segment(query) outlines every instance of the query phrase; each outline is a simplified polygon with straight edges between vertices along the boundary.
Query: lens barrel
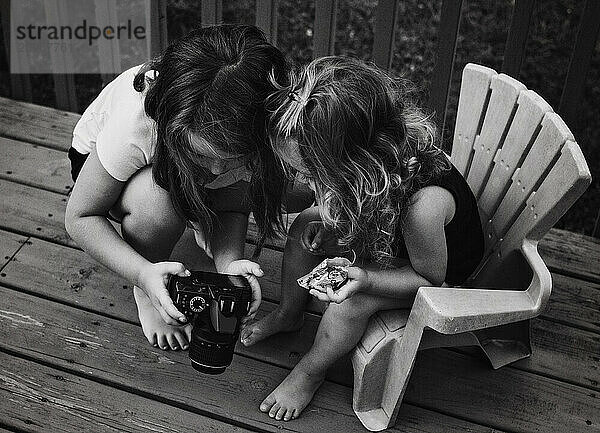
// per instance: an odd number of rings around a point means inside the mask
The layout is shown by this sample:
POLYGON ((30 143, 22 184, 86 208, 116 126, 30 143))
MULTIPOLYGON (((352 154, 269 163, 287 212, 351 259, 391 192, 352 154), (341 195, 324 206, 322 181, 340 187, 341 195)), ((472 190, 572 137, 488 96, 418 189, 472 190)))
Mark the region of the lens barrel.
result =
POLYGON ((200 326, 194 326, 192 333, 192 338, 189 355, 192 367, 196 370, 208 374, 220 374, 224 372, 227 366, 231 365, 235 346, 239 333, 229 334, 215 332, 205 328, 200 323, 200 326))

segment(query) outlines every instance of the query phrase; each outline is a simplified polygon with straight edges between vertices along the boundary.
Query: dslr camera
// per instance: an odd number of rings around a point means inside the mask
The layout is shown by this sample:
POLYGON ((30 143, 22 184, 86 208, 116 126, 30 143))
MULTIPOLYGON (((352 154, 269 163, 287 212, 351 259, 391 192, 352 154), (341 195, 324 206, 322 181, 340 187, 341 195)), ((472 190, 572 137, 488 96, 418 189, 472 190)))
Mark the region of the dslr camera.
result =
POLYGON ((243 276, 222 274, 198 271, 192 271, 190 277, 171 276, 168 283, 168 291, 175 305, 186 317, 193 326, 191 337, 189 353, 192 367, 198 371, 209 374, 218 374, 223 373, 232 360, 235 345, 239 336, 240 326, 240 319, 246 315, 249 309, 252 297, 252 293, 249 283, 243 276))

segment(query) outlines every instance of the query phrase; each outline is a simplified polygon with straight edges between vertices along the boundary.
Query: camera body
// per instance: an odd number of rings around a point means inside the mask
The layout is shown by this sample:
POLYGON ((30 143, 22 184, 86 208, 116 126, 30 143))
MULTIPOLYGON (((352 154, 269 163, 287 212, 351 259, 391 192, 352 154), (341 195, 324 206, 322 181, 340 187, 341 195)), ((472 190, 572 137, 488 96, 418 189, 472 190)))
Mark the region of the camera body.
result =
POLYGON ((218 374, 223 373, 232 360, 234 348, 239 336, 240 324, 240 319, 246 315, 249 309, 252 297, 252 292, 248 281, 242 276, 199 271, 192 271, 190 277, 171 276, 168 283, 168 291, 175 305, 186 317, 193 326, 189 355, 193 368, 201 372, 211 374, 218 374))

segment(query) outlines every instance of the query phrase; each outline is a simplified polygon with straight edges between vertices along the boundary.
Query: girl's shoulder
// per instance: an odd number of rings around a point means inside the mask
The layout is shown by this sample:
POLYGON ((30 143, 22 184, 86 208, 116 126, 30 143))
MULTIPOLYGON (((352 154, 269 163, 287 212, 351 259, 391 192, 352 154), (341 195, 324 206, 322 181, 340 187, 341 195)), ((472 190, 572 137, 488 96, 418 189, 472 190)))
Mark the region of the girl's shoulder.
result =
POLYGON ((422 188, 417 191, 410 197, 406 213, 405 223, 407 227, 412 226, 434 225, 441 224, 444 226, 452 220, 456 211, 456 203, 453 194, 448 190, 440 186, 434 185, 430 185, 422 188))

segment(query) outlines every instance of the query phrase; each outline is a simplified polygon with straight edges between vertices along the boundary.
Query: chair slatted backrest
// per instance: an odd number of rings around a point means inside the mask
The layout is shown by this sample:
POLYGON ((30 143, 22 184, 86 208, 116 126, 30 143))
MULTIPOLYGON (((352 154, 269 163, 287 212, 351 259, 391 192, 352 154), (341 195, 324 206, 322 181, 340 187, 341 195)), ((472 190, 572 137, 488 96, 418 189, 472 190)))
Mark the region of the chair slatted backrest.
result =
POLYGON ((465 177, 477 199, 486 238, 486 254, 475 280, 486 278, 481 271, 488 274, 499 268, 503 257, 520 248, 524 238, 538 241, 558 220, 589 185, 591 178, 586 162, 569 129, 562 120, 541 97, 513 78, 482 66, 470 64, 464 68, 451 161, 465 177))

